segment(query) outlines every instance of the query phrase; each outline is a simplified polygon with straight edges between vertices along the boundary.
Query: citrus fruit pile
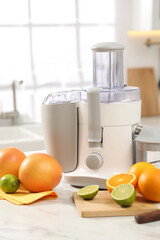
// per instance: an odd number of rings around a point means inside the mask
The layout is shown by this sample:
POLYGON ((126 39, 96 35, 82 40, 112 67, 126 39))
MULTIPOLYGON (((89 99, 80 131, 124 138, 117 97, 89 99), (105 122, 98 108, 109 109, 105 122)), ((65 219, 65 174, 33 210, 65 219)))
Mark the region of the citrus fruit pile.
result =
POLYGON ((122 206, 130 206, 126 204, 128 200, 131 205, 135 198, 135 193, 134 189, 142 194, 145 199, 151 201, 156 202, 160 202, 160 169, 157 168, 151 164, 147 162, 139 162, 133 165, 132 165, 128 172, 129 173, 122 173, 112 176, 106 181, 106 185, 108 190, 111 194, 113 200, 122 206))
POLYGON ((17 148, 13 147, 9 147, 4 149, 0 151, 0 189, 6 193, 12 193, 16 192, 19 187, 20 183, 28 190, 31 192, 39 192, 52 190, 54 188, 60 183, 62 175, 62 168, 57 160, 47 154, 43 153, 35 153, 30 155, 26 157, 26 156, 22 151, 17 148))
MULTIPOLYGON (((153 165, 147 162, 139 162, 131 166, 128 172, 131 173, 135 174, 137 178, 137 184, 139 180, 140 175, 145 171, 145 170, 155 168, 153 169, 157 168, 153 165)), ((137 185, 136 191, 137 190, 139 192, 140 192, 139 185, 138 183, 137 185)))
POLYGON ((139 162, 132 166, 129 170, 129 172, 131 172, 135 174, 137 178, 138 182, 137 188, 139 192, 143 195, 146 200, 157 202, 160 202, 160 169, 157 168, 151 164, 146 162, 139 162))

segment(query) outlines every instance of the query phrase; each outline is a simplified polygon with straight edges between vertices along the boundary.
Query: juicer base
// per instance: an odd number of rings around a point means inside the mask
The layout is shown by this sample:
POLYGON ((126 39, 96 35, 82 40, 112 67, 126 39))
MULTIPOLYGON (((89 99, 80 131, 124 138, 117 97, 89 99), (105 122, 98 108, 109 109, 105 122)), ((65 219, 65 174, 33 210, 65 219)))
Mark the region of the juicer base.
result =
POLYGON ((71 185, 79 187, 84 187, 90 185, 99 185, 99 188, 102 189, 107 189, 106 184, 106 180, 108 179, 99 177, 98 176, 96 177, 92 175, 82 176, 84 175, 77 175, 74 173, 64 173, 64 180, 71 185))

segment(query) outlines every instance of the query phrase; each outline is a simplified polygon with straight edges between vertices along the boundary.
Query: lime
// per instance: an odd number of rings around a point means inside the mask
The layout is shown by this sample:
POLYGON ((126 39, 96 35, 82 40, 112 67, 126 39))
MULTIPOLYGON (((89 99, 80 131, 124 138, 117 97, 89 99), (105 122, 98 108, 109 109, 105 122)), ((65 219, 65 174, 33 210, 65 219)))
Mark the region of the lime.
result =
POLYGON ((134 186, 130 184, 122 184, 118 186, 114 188, 114 189, 111 193, 112 198, 115 202, 123 207, 126 207, 131 205, 134 201, 136 197, 136 192, 134 186))
POLYGON ((0 181, 0 187, 3 192, 8 193, 15 193, 19 187, 20 183, 20 180, 15 176, 11 174, 7 174, 3 176, 0 181))
POLYGON ((85 187, 84 187, 79 190, 77 194, 84 199, 88 200, 94 198, 97 194, 99 190, 99 186, 97 185, 90 185, 85 187))

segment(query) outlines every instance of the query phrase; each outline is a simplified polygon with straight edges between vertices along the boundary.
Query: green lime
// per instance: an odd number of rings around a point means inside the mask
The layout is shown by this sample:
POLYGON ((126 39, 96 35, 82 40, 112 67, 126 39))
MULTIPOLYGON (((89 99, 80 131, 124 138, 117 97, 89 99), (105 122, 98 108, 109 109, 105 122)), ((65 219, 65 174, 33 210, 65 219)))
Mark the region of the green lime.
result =
POLYGON ((3 192, 8 193, 15 193, 19 187, 20 183, 20 180, 15 176, 11 174, 7 174, 3 176, 0 181, 0 187, 3 192))
POLYGON ((123 207, 127 207, 131 205, 134 201, 136 197, 136 192, 134 186, 130 184, 122 184, 114 188, 111 194, 112 198, 115 202, 123 207))
POLYGON ((77 193, 78 195, 84 199, 88 200, 94 198, 97 194, 99 190, 99 186, 97 185, 89 185, 91 186, 87 186, 80 189, 77 193))

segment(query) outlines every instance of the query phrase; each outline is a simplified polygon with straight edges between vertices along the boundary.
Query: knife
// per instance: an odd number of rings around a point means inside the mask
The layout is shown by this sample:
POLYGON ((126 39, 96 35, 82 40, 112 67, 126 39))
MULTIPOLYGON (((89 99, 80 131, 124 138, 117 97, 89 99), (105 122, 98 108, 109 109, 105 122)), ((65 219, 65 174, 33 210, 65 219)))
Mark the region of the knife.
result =
POLYGON ((135 221, 139 224, 141 224, 151 222, 160 220, 160 210, 157 210, 153 211, 141 214, 138 214, 133 217, 135 217, 135 221))

